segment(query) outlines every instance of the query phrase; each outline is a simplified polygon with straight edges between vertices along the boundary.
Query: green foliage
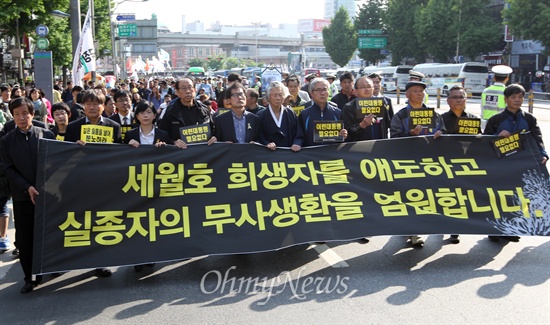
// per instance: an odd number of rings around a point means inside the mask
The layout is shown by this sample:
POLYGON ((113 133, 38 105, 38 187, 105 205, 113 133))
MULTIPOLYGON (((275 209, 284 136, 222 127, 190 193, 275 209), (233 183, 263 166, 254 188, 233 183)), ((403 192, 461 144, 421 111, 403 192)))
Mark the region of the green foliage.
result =
MULTIPOLYGON (((382 19, 384 13, 386 0, 372 0, 367 3, 364 3, 361 7, 354 23, 355 28, 356 30, 367 29, 384 30, 384 27, 382 19)), ((380 49, 359 49, 360 57, 367 62, 375 64, 379 61, 384 59, 385 55, 380 54, 380 49)))
MULTIPOLYGON (((50 42, 48 50, 52 51, 54 70, 64 65, 70 66, 72 63, 72 42, 70 24, 69 18, 54 18, 50 13, 54 10, 59 10, 63 12, 69 13, 69 0, 18 0, 16 6, 12 0, 0 0, 0 29, 4 35, 15 36, 17 21, 19 24, 19 32, 21 36, 25 33, 34 39, 38 39, 34 29, 40 24, 45 24, 49 29, 49 34, 47 37, 50 42)), ((95 18, 96 42, 99 42, 99 48, 96 52, 96 57, 101 57, 103 53, 111 52, 111 42, 108 7, 108 0, 95 0, 94 5, 95 11, 94 16, 95 18)), ((81 0, 81 13, 86 15, 88 7, 88 1, 81 0)), ((31 49, 25 49, 26 52, 31 49)))
POLYGON ((510 7, 504 10, 503 14, 509 25, 512 29, 516 39, 521 36, 525 39, 530 39, 540 41, 545 48, 550 52, 550 33, 548 30, 548 26, 550 19, 550 5, 548 0, 537 1, 531 0, 508 0, 510 7))
POLYGON ((425 50, 433 57, 436 62, 447 62, 447 57, 455 53, 456 43, 456 37, 457 33, 450 28, 451 22, 458 18, 458 14, 451 10, 453 1, 445 0, 429 0, 425 6, 421 5, 419 18, 415 23, 414 28, 418 41, 425 50))
POLYGON ((208 66, 206 60, 196 57, 189 60, 188 61, 188 66, 191 67, 202 67, 206 69, 208 68, 208 66))
POLYGON ((415 26, 421 44, 437 62, 447 62, 452 60, 456 54, 457 42, 459 50, 459 55, 463 55, 471 60, 482 53, 492 51, 498 43, 501 27, 498 22, 493 20, 487 11, 488 0, 430 0, 426 6, 421 9, 420 19, 415 26))
POLYGON ((421 5, 426 4, 428 0, 388 0, 388 7, 384 19, 386 24, 389 37, 388 42, 388 47, 392 53, 392 65, 399 65, 404 60, 408 58, 414 58, 418 62, 425 62, 426 52, 421 46, 414 28, 415 24, 415 17, 420 16, 421 5))
POLYGON ((355 31, 347 12, 342 6, 337 12, 331 22, 330 26, 323 28, 322 35, 323 33, 323 43, 327 52, 332 60, 334 62, 340 66, 345 66, 350 60, 357 47, 357 39, 355 31))
POLYGON ((229 70, 230 69, 239 67, 239 59, 234 57, 230 57, 226 59, 224 63, 224 68, 229 70))
POLYGON ((224 55, 218 55, 216 56, 210 56, 206 59, 208 68, 214 70, 214 71, 222 69, 225 57, 224 55))
POLYGON ((491 17, 486 6, 492 1, 488 0, 456 0, 452 10, 457 17, 460 8, 462 9, 460 22, 456 18, 451 29, 456 35, 456 31, 460 30, 460 38, 459 53, 468 58, 471 62, 477 56, 481 54, 493 51, 498 47, 499 43, 502 39, 504 29, 501 23, 501 19, 497 20, 491 17))

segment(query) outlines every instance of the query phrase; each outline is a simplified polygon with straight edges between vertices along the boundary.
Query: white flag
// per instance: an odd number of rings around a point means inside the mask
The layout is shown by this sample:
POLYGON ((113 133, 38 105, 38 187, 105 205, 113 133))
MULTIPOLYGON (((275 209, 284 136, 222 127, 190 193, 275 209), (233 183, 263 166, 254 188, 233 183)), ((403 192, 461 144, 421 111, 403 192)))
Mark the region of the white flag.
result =
POLYGON ((72 73, 73 85, 77 85, 82 86, 82 79, 86 73, 96 70, 96 64, 91 22, 91 5, 90 5, 87 13, 78 44, 73 62, 73 68, 72 73))

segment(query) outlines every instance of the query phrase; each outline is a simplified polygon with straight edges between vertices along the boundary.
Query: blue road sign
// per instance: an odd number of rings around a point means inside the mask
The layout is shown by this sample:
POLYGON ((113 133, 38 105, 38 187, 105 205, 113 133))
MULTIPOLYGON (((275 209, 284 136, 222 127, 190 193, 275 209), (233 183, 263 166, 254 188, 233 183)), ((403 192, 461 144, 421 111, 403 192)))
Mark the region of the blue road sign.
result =
POLYGON ((119 14, 116 16, 116 20, 119 21, 134 21, 135 19, 135 14, 119 14))

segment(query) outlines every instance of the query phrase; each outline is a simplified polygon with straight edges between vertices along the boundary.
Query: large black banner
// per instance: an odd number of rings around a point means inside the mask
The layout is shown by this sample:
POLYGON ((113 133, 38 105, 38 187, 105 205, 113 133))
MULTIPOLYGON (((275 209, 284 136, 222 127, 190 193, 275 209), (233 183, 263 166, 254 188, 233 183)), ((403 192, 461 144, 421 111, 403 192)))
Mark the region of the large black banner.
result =
POLYGON ((114 144, 88 144, 84 147, 70 143, 42 140, 40 144, 39 179, 39 198, 37 205, 33 273, 43 273, 104 266, 127 265, 173 260, 204 255, 256 252, 276 249, 306 242, 341 240, 380 235, 441 234, 471 234, 550 235, 550 188, 547 168, 540 164, 542 157, 531 136, 522 136, 524 150, 498 159, 492 143, 493 136, 457 136, 418 137, 339 144, 302 149, 299 153, 284 149, 272 151, 262 146, 250 144, 191 145, 185 151, 174 147, 142 146, 138 148, 114 144))

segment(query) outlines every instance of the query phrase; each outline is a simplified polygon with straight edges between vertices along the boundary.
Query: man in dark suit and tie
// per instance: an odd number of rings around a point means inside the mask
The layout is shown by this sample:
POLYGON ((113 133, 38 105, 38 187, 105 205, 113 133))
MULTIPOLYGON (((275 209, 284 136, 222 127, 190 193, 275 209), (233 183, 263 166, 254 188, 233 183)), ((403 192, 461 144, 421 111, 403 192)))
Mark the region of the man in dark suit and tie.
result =
POLYGON ((225 92, 225 98, 230 98, 231 107, 231 111, 217 116, 214 120, 215 128, 215 136, 218 141, 236 143, 248 143, 258 141, 260 122, 259 117, 245 109, 246 101, 246 89, 239 83, 233 83, 225 92))
POLYGON ((65 135, 65 141, 75 142, 84 145, 88 142, 122 143, 120 125, 115 121, 102 117, 101 115, 104 109, 105 97, 101 91, 97 90, 88 90, 84 92, 83 100, 85 117, 70 123, 67 127, 65 135), (86 135, 86 129, 92 128, 95 127, 103 129, 108 132, 102 132, 106 136, 98 137, 91 136, 84 139, 82 137, 82 130, 86 135))
POLYGON ((116 108, 118 113, 113 115, 109 118, 121 125, 122 139, 124 140, 125 133, 133 128, 137 127, 137 123, 134 115, 131 111, 131 106, 132 104, 130 92, 125 90, 120 90, 115 93, 114 98, 116 108))

